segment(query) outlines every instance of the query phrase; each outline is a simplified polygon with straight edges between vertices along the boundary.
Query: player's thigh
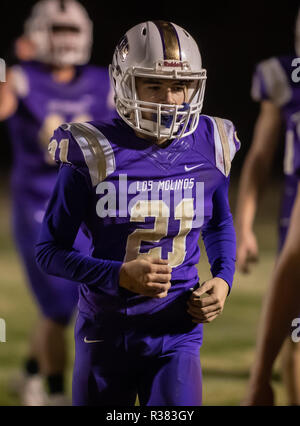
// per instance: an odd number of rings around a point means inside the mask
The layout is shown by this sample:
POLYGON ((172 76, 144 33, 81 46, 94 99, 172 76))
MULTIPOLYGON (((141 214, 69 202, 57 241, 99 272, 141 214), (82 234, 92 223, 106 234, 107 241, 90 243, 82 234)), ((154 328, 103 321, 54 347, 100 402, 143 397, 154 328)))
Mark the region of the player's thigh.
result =
POLYGON ((199 406, 202 402, 202 376, 199 350, 193 351, 195 352, 182 350, 167 354, 150 363, 145 374, 142 378, 139 388, 139 397, 141 405, 156 406, 199 406))
POLYGON ((137 391, 135 383, 134 371, 130 371, 130 367, 120 337, 109 330, 109 326, 106 326, 102 323, 89 318, 79 313, 77 319, 75 329, 75 360, 73 374, 72 394, 73 405, 112 405, 133 406, 135 402, 137 391))

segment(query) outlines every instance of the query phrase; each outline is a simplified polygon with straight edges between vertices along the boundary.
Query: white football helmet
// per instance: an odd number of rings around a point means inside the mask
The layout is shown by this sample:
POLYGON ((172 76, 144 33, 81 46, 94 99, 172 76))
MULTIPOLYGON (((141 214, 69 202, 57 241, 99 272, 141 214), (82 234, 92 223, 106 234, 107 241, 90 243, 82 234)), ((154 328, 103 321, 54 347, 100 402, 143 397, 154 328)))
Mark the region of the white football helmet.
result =
POLYGON ((150 136, 154 136, 158 139, 163 138, 171 139, 180 138, 194 132, 198 124, 200 113, 203 105, 206 77, 206 70, 202 68, 202 61, 198 46, 193 38, 182 28, 175 24, 164 21, 148 21, 135 26, 126 33, 116 47, 110 67, 110 76, 115 92, 116 109, 121 117, 126 123, 139 132, 150 136), (171 79, 189 81, 188 92, 188 98, 183 105, 169 105, 138 100, 135 81, 136 77, 143 77, 161 79, 171 79), (153 121, 146 120, 142 114, 144 110, 152 113, 153 121))
POLYGON ((33 7, 31 15, 25 23, 24 29, 26 35, 34 44, 36 48, 36 52, 35 59, 42 62, 58 66, 71 65, 82 65, 88 62, 90 57, 93 39, 93 25, 85 9, 80 3, 75 0, 42 0, 33 7))

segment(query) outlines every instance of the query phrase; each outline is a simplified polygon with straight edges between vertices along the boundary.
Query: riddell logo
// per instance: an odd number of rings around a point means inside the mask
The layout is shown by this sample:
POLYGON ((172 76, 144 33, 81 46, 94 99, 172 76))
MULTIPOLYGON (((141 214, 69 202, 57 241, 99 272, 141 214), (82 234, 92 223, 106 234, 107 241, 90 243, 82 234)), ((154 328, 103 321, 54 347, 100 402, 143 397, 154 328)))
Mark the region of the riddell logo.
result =
POLYGON ((164 61, 163 65, 167 67, 178 67, 182 68, 182 63, 179 61, 164 61))

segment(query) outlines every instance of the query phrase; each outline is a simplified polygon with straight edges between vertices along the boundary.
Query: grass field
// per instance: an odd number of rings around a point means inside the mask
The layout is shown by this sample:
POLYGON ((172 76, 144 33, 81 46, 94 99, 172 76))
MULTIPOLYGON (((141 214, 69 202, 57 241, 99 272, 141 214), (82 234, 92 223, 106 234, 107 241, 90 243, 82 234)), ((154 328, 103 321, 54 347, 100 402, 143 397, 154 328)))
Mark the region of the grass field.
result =
MULTIPOLYGON (((256 229, 260 247, 260 262, 253 269, 252 273, 246 276, 236 273, 233 289, 222 316, 212 323, 205 325, 204 334, 204 344, 201 350, 201 357, 203 372, 204 391, 203 400, 204 405, 239 405, 245 393, 249 372, 253 359, 256 331, 258 326, 262 297, 266 289, 274 262, 274 258, 276 250, 276 219, 278 208, 279 192, 277 184, 266 193, 261 205, 257 220, 256 229)), ((19 405, 19 400, 10 390, 10 384, 16 374, 26 354, 27 342, 32 327, 37 317, 37 311, 33 301, 24 281, 22 269, 12 241, 10 230, 10 208, 7 184, 2 182, 0 190, 1 219, 0 224, 0 289, 0 318, 5 319, 7 330, 6 343, 0 343, 0 406, 9 405, 19 405)), ((276 395, 276 401, 278 405, 286 405, 286 398, 281 381, 277 362, 274 375, 274 384, 276 395)), ((73 344, 73 329, 71 325, 68 332, 69 347, 68 392, 71 393, 71 378, 74 349, 73 344)), ((210 276, 205 253, 199 262, 199 271, 202 281, 210 276)), ((233 185, 230 196, 233 212, 235 203, 235 185, 233 185)))

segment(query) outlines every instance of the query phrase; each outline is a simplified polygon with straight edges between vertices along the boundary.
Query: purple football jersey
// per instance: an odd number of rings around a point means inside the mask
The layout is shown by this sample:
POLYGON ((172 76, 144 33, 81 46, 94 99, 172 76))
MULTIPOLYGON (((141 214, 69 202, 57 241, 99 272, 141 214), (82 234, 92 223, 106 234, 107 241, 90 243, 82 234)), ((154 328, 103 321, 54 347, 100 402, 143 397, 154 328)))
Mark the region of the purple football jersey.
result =
POLYGON ((57 173, 57 166, 49 157, 47 149, 49 142, 55 128, 67 121, 83 121, 95 119, 107 120, 114 112, 111 100, 109 77, 107 69, 88 65, 76 68, 76 77, 68 83, 57 83, 46 65, 36 62, 26 62, 12 67, 13 84, 18 100, 18 108, 16 112, 8 121, 9 131, 13 146, 14 160, 12 174, 12 185, 13 191, 18 191, 22 194, 26 192, 47 199, 52 191, 57 173))
MULTIPOLYGON (((116 119, 109 123, 94 122, 65 124, 55 131, 49 146, 50 155, 59 163, 68 164, 85 177, 87 197, 83 221, 93 240, 92 258, 110 260, 120 263, 145 255, 167 259, 172 269, 172 286, 166 299, 154 299, 135 294, 119 287, 116 274, 114 283, 107 289, 99 282, 94 286, 84 285, 84 279, 95 265, 87 267, 80 287, 79 309, 84 312, 97 314, 104 309, 123 310, 126 303, 126 315, 131 316, 159 311, 198 283, 197 265, 200 255, 198 243, 201 230, 208 249, 214 243, 210 234, 210 220, 215 214, 214 239, 225 241, 215 265, 211 260, 215 254, 209 255, 214 275, 225 279, 231 287, 234 272, 235 240, 227 194, 231 162, 240 145, 233 125, 230 121, 202 115, 195 133, 184 138, 173 141, 164 148, 136 136, 133 130, 120 119, 116 119), (230 229, 226 235, 217 232, 230 221, 230 229), (221 199, 218 212, 214 197, 221 199), (120 290, 123 297, 108 299, 112 296, 120 295, 120 290), (227 266, 226 256, 231 257, 227 266), (228 273, 230 261, 233 267, 228 273)), ((62 249, 62 257, 55 259, 55 247, 43 249, 43 243, 47 245, 54 235, 55 244, 66 248, 69 231, 65 231, 71 221, 80 222, 81 218, 73 217, 68 205, 72 197, 82 192, 82 183, 73 182, 72 186, 57 186, 56 194, 52 196, 45 218, 40 240, 39 264, 46 263, 48 272, 56 274, 60 263, 65 275, 69 270, 74 280, 87 258, 73 259, 62 249), (68 265, 64 261, 67 255, 68 265), (64 242, 62 235, 66 233, 64 242)))
POLYGON ((298 75, 293 56, 284 56, 282 57, 273 57, 262 62, 257 65, 253 78, 251 94, 253 99, 256 101, 268 100, 272 102, 281 110, 286 129, 286 136, 284 162, 284 173, 289 176, 293 167, 292 149, 291 144, 292 144, 289 131, 293 125, 294 117, 300 110, 300 88, 298 75))

